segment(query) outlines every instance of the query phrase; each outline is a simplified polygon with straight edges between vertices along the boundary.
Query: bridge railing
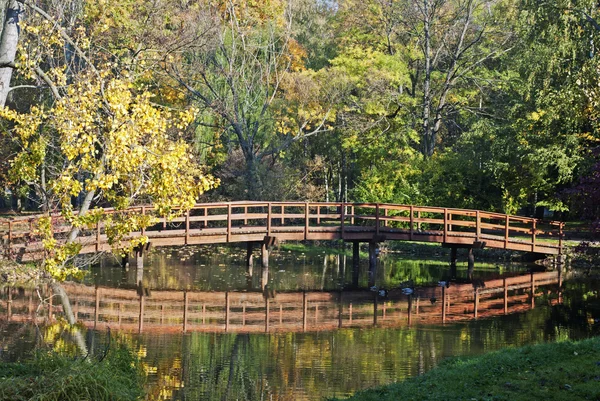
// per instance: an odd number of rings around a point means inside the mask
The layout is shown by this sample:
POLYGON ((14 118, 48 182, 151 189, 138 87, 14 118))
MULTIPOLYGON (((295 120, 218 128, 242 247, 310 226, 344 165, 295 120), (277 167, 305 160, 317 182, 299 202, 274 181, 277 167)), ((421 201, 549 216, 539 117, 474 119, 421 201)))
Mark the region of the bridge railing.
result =
MULTIPOLYGON (((475 210, 377 203, 305 202, 225 202, 199 204, 171 220, 158 216, 152 206, 139 206, 120 211, 105 209, 106 213, 137 213, 155 217, 157 222, 136 232, 131 236, 144 235, 156 238, 173 238, 172 245, 193 243, 193 239, 203 236, 213 238, 215 242, 236 242, 255 236, 287 236, 284 238, 302 240, 336 238, 348 240, 389 239, 461 244, 485 243, 488 247, 554 254, 562 253, 563 222, 546 222, 531 218, 475 210)), ((0 219, 0 236, 5 252, 41 252, 40 237, 36 231, 40 215, 0 219)), ((107 249, 106 226, 101 223, 93 227, 84 228, 78 240, 86 247, 86 253, 107 249)), ((56 239, 63 240, 71 227, 60 215, 52 215, 52 228, 56 239)))
MULTIPOLYGON (((437 324, 449 321, 455 322, 523 311, 535 307, 535 298, 546 294, 546 302, 560 301, 562 279, 559 272, 544 272, 482 281, 478 287, 471 284, 458 284, 448 287, 416 287, 412 295, 405 295, 400 288, 392 288, 385 297, 380 297, 378 293, 366 290, 279 292, 267 298, 260 291, 235 292, 165 291, 155 290, 140 292, 136 289, 95 287, 67 282, 63 285, 71 301, 76 319, 90 327, 98 328, 107 326, 140 332, 145 330, 234 332, 309 331, 329 330, 344 327, 364 327, 376 325, 400 325, 415 323, 437 324)), ((10 288, 0 291, 0 317, 12 321, 34 320, 38 318, 51 319, 63 309, 53 303, 48 290, 40 289, 49 303, 40 308, 40 298, 36 290, 10 288)))

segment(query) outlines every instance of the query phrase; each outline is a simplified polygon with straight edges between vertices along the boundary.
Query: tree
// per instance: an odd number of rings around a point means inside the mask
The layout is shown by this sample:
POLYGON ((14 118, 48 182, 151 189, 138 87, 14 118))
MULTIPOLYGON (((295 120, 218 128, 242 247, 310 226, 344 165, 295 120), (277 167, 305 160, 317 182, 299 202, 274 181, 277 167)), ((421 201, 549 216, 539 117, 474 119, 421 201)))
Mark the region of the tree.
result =
POLYGON ((214 38, 203 46, 190 46, 174 57, 169 66, 171 74, 188 93, 200 110, 198 122, 199 140, 212 144, 220 144, 229 156, 239 150, 243 157, 243 174, 248 199, 257 199, 270 196, 263 185, 264 162, 287 148, 294 142, 327 130, 325 123, 330 117, 326 107, 319 109, 317 113, 306 113, 304 108, 296 108, 297 114, 292 116, 293 124, 281 124, 281 100, 284 96, 286 79, 292 73, 303 69, 304 51, 291 36, 291 17, 286 2, 272 1, 264 4, 248 2, 217 2, 213 8, 205 8, 203 12, 209 11, 213 26, 208 36, 214 38))
MULTIPOLYGON (((9 178, 13 185, 34 188, 46 211, 59 211, 71 226, 64 242, 60 244, 53 236, 50 217, 41 220, 39 228, 47 254, 42 266, 58 281, 79 272, 73 261, 81 246, 76 240, 80 230, 103 220, 110 241, 117 247, 132 247, 147 240, 143 237, 124 245, 119 241, 129 232, 152 223, 151 217, 124 212, 127 207, 138 202, 152 202, 160 215, 169 216, 191 208, 200 194, 219 183, 199 168, 189 145, 181 139, 183 131, 196 114, 197 110, 169 110, 152 102, 152 94, 137 85, 136 77, 129 71, 118 69, 110 58, 96 52, 84 29, 73 28, 69 33, 47 12, 32 2, 25 2, 34 13, 30 15, 26 24, 21 24, 22 35, 15 64, 20 79, 34 86, 41 81, 50 89, 50 95, 23 111, 5 107, 0 110, 4 130, 18 151, 11 159, 9 178), (114 206, 117 212, 109 216, 104 215, 101 209, 94 206, 114 206)), ((60 284, 54 281, 53 288, 61 297, 68 323, 75 323, 68 299, 60 284)))

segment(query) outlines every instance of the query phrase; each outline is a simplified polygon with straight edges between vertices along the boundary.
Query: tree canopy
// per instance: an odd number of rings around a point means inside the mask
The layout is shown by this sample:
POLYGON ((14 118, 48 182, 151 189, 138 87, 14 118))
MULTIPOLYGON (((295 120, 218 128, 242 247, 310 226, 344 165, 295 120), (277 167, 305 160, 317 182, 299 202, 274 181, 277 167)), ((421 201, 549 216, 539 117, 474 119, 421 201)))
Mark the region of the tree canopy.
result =
MULTIPOLYGON (((530 214, 543 207, 578 218, 599 219, 588 188, 597 170, 599 74, 597 47, 600 31, 596 4, 587 0, 518 1, 442 0, 283 0, 255 1, 203 0, 176 3, 164 0, 88 1, 3 0, 0 45, 0 98, 3 133, 0 178, 3 188, 24 207, 64 211, 77 226, 79 217, 96 206, 112 205, 118 208, 151 201, 165 214, 184 209, 198 199, 331 200, 395 202, 471 208, 530 214)), ((147 223, 128 216, 129 228, 147 223)))

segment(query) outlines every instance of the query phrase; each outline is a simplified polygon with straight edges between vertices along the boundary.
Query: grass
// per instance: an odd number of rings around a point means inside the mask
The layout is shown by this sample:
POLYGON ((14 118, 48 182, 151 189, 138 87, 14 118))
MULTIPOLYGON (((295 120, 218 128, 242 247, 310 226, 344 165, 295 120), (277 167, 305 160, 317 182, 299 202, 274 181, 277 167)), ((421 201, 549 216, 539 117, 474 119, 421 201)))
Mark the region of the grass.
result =
POLYGON ((103 361, 74 359, 54 352, 39 352, 35 354, 34 358, 26 362, 0 363, 0 401, 19 401, 24 400, 47 401, 62 400, 126 401, 143 399, 143 377, 135 356, 123 345, 112 347, 103 361))
POLYGON ((409 379, 404 382, 359 392, 349 399, 354 401, 429 400, 600 400, 600 337, 578 342, 561 342, 506 349, 475 357, 449 359, 424 375, 409 379))

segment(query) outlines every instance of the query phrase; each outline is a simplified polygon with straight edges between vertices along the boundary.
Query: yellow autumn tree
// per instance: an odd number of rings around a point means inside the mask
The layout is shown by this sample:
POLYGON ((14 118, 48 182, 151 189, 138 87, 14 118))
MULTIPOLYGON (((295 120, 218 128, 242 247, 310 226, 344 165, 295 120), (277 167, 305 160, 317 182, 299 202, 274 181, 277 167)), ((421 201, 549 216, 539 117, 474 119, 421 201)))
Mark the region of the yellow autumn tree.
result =
MULTIPOLYGON (((65 244, 60 246, 51 236, 50 229, 42 224, 41 228, 50 257, 45 259, 45 267, 55 277, 61 279, 75 271, 66 267, 66 262, 79 251, 75 240, 80 228, 103 220, 110 241, 116 244, 129 232, 151 224, 149 217, 129 212, 104 215, 101 209, 92 209, 94 203, 109 205, 121 211, 141 200, 151 202, 160 215, 168 215, 191 208, 200 194, 218 184, 213 178, 199 170, 188 145, 178 137, 194 117, 196 111, 192 109, 174 112, 152 104, 150 92, 136 91, 128 76, 108 78, 104 81, 98 81, 95 74, 89 74, 68 88, 65 95, 56 101, 52 107, 32 106, 29 112, 21 113, 5 108, 0 111, 0 116, 13 124, 11 132, 21 151, 12 160, 11 179, 29 182, 45 180, 46 193, 61 213, 73 226, 65 244), (72 198, 84 196, 78 210, 74 210, 72 198)), ((142 238, 124 245, 130 247, 146 240, 142 238)))

